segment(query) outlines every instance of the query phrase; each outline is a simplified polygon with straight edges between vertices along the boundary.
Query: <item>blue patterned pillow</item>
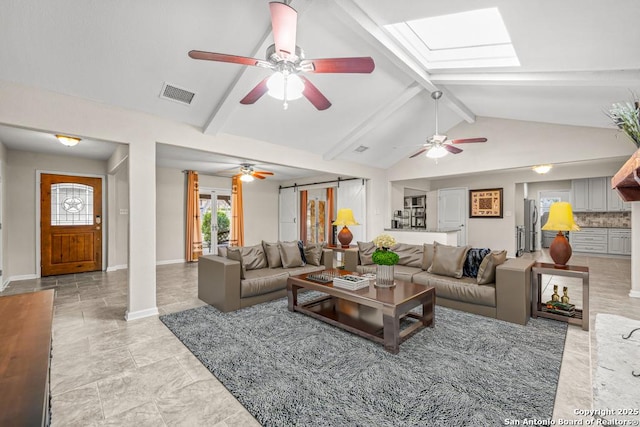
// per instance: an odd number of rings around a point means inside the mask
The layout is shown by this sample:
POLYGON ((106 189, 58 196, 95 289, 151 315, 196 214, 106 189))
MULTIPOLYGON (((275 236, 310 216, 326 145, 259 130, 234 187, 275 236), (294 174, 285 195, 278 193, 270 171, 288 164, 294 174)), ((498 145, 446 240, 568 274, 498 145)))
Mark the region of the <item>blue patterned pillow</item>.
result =
POLYGON ((478 274, 479 267, 484 258, 492 251, 487 248, 471 248, 468 252, 463 268, 463 277, 471 277, 475 278, 478 274))

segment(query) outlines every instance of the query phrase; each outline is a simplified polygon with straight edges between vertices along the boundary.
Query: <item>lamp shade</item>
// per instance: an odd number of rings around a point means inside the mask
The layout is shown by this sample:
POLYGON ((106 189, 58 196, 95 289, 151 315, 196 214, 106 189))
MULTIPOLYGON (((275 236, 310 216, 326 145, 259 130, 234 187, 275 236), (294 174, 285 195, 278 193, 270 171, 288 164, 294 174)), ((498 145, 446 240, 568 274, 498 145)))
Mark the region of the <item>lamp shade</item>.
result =
POLYGON ((360 225, 354 218, 352 209, 348 208, 338 209, 337 219, 331 225, 340 225, 345 226, 356 225, 360 225))
POLYGON ((580 230, 579 226, 574 222, 573 217, 572 208, 569 202, 555 202, 550 207, 548 221, 543 225, 542 230, 567 231, 576 231, 580 230))

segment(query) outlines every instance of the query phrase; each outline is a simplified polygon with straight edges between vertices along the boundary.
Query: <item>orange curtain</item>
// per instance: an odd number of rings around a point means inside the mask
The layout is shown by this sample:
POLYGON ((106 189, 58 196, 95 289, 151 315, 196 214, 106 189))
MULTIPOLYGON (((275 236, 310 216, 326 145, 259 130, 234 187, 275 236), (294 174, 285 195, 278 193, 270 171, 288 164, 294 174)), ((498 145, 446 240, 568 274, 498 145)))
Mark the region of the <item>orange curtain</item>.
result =
POLYGON ((242 186, 242 182, 239 178, 239 176, 235 176, 232 178, 231 213, 232 217, 231 226, 230 246, 244 246, 244 230, 243 207, 242 186))
POLYGON ((308 198, 307 200, 308 195, 306 190, 300 190, 300 240, 306 243, 307 241, 307 212, 308 206, 307 208, 308 198))
POLYGON ((330 228, 329 227, 330 232, 329 233, 330 235, 328 240, 331 245, 335 244, 335 234, 333 231, 335 226, 331 225, 335 220, 335 200, 334 198, 335 194, 333 186, 326 189, 327 208, 328 218, 327 224, 330 228))
POLYGON ((187 262, 192 262, 197 261, 202 254, 202 237, 200 217, 199 200, 198 173, 194 171, 187 171, 187 211, 186 238, 186 258, 187 262))

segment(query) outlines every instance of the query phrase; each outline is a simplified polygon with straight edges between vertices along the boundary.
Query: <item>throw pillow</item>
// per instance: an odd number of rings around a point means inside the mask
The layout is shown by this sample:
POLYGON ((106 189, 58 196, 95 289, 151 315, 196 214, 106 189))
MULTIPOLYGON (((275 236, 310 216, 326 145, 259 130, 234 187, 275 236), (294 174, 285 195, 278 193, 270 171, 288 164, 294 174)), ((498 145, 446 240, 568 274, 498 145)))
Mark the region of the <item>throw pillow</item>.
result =
POLYGON ((445 245, 434 242, 434 255, 432 264, 428 271, 430 273, 457 278, 461 278, 466 255, 470 247, 468 246, 458 247, 445 245))
POLYGON ((481 285, 484 284, 494 283, 496 275, 496 267, 501 264, 505 262, 507 254, 506 249, 501 251, 494 251, 487 255, 481 264, 478 272, 477 279, 477 283, 481 285))
POLYGON ((219 246, 218 249, 218 256, 225 257, 227 257, 227 247, 221 246, 219 246))
POLYGON ((427 271, 431 266, 433 261, 434 249, 434 244, 429 244, 425 243, 423 251, 424 253, 421 269, 427 271))
POLYGON ((227 258, 231 260, 238 261, 240 264, 240 271, 241 279, 245 279, 245 269, 242 262, 242 254, 241 247, 228 247, 227 250, 227 258))
POLYGON ((307 264, 317 266, 321 266, 321 260, 323 252, 323 244, 307 244, 304 248, 304 253, 307 264))
POLYGON ((484 259, 491 251, 490 249, 486 248, 471 248, 468 252, 466 258, 463 268, 463 276, 477 278, 480 265, 484 259))
POLYGON ((297 240, 291 242, 279 242, 278 245, 283 267, 287 268, 303 266, 303 264, 297 240))
POLYGON ((272 243, 263 241, 262 243, 266 256, 269 268, 278 268, 282 267, 282 262, 277 242, 272 243))
POLYGON ((264 250, 262 244, 258 244, 253 246, 243 247, 241 248, 242 262, 243 267, 247 270, 251 270, 260 269, 268 267, 267 261, 264 250))
POLYGON ((398 264, 410 267, 422 268, 423 259, 424 245, 418 245, 399 243, 393 246, 389 249, 399 255, 399 259, 398 264))
POLYGON ((306 265, 307 262, 304 250, 304 243, 300 240, 297 241, 298 249, 299 249, 303 265, 306 265))
POLYGON ((375 244, 372 242, 363 242, 359 241, 357 242, 359 250, 360 264, 363 265, 369 265, 373 264, 372 256, 376 248, 375 244))

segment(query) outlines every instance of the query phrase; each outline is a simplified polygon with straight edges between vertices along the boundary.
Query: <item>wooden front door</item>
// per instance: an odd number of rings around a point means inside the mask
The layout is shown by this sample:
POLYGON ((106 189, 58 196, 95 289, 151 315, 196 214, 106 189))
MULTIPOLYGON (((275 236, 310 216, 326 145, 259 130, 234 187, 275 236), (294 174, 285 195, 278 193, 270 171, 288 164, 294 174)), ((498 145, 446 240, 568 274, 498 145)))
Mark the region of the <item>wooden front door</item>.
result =
POLYGON ((102 210, 102 178, 45 174, 41 174, 41 276, 58 275, 102 270, 102 229, 103 223, 102 210))

